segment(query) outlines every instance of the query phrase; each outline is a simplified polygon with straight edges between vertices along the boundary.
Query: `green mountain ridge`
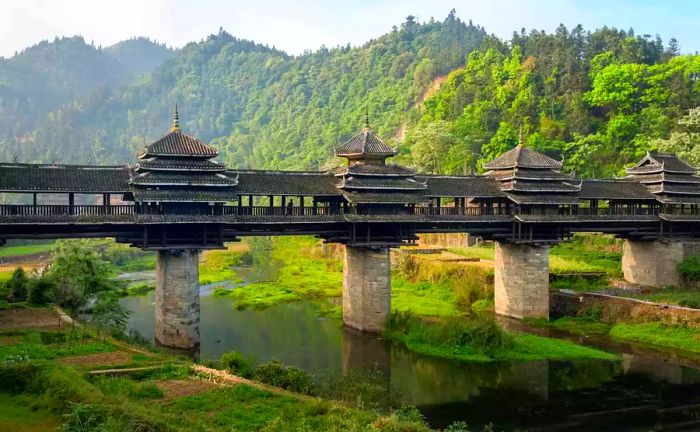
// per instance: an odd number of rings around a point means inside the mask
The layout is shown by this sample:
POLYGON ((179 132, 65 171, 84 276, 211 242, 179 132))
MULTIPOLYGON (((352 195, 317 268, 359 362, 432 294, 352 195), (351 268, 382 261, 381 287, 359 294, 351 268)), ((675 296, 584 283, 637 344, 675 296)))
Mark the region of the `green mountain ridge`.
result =
MULTIPOLYGON (((552 34, 536 31, 515 33, 509 42, 488 35, 483 28, 461 20, 452 11, 445 20, 420 23, 410 16, 401 26, 358 47, 325 48, 295 56, 220 31, 199 42, 188 44, 151 71, 125 84, 100 86, 50 111, 28 131, 31 139, 24 143, 6 141, 0 148, 0 159, 10 160, 14 156, 25 162, 102 163, 133 163, 135 151, 167 132, 173 105, 178 102, 183 130, 219 147, 221 161, 232 167, 286 169, 323 169, 335 163, 332 148, 358 130, 366 107, 373 127, 400 151, 397 160, 426 172, 464 173, 479 169, 480 162, 512 147, 521 139, 542 152, 566 159, 566 168, 586 175, 609 176, 650 148, 674 149, 674 134, 683 134, 686 154, 696 126, 683 124, 690 108, 698 106, 700 66, 699 56, 679 55, 675 40, 665 47, 661 40, 609 28, 589 32, 578 26, 570 31, 562 26, 552 34)), ((0 136, 12 134, 0 123, 0 136)))

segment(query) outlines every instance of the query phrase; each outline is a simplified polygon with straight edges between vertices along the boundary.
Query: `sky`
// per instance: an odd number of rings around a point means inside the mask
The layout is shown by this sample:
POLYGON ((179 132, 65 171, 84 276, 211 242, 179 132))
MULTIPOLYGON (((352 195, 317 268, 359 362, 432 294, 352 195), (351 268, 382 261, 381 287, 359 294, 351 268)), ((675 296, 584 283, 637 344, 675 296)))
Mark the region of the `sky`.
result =
POLYGON ((489 32, 508 39, 515 30, 534 28, 551 32, 561 23, 571 28, 580 23, 588 30, 608 25, 624 29, 634 28, 636 34, 660 35, 666 44, 671 37, 678 39, 682 53, 700 52, 700 1, 692 0, 405 0, 291 0, 32 0, 0 0, 0 56, 7 57, 42 40, 62 36, 82 35, 88 41, 104 47, 134 36, 145 36, 173 47, 180 47, 188 42, 201 40, 221 27, 236 37, 248 39, 282 49, 292 54, 299 54, 306 50, 315 50, 321 46, 358 45, 390 31, 393 25, 400 25, 410 13, 425 22, 432 17, 442 21, 453 7, 461 18, 482 26, 489 32))

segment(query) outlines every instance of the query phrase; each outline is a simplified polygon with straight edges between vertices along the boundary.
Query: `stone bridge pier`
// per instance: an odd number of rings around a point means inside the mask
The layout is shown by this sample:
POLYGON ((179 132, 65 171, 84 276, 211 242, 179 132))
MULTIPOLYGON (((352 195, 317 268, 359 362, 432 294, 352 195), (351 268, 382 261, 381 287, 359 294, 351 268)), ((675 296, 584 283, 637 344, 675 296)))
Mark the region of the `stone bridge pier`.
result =
POLYGON ((343 322, 345 326, 365 332, 380 333, 384 330, 384 326, 389 315, 391 304, 391 289, 390 256, 388 247, 368 247, 346 246, 343 271, 343 322))
POLYGON ((683 281, 677 267, 686 258, 691 255, 700 253, 700 240, 677 240, 637 241, 626 239, 623 245, 622 268, 623 274, 626 281, 646 286, 655 287, 678 286, 682 285, 683 281))
POLYGON ((199 326, 200 318, 199 278, 198 263, 199 251, 191 249, 172 249, 158 251, 156 269, 155 315, 155 335, 157 342, 164 346, 179 349, 190 349, 199 345, 200 341, 200 331, 199 326))
POLYGON ((495 310, 497 314, 518 318, 539 317, 549 317, 549 246, 537 246, 496 242, 494 284, 495 310))

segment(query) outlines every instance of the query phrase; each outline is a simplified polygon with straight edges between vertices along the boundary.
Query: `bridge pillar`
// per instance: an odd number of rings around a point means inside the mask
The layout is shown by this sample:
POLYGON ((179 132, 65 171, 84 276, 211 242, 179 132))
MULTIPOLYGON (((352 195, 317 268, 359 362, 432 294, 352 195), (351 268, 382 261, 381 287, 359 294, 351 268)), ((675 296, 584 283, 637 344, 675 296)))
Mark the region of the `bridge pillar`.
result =
POLYGON ((629 282, 652 287, 681 286, 683 282, 677 268, 678 264, 690 255, 700 253, 700 242, 687 240, 659 241, 635 241, 625 239, 623 246, 622 269, 625 280, 629 282))
POLYGON ((200 309, 198 265, 198 251, 185 249, 159 251, 157 257, 156 276, 155 311, 155 336, 160 345, 180 349, 189 349, 199 345, 200 341, 200 309))
POLYGON ((391 298, 391 281, 389 247, 364 247, 346 246, 343 273, 343 322, 345 326, 366 332, 381 333, 390 312, 391 298))
POLYGON ((535 317, 549 317, 549 250, 547 246, 516 245, 496 242, 494 286, 495 302, 495 310, 497 314, 518 318, 535 317))

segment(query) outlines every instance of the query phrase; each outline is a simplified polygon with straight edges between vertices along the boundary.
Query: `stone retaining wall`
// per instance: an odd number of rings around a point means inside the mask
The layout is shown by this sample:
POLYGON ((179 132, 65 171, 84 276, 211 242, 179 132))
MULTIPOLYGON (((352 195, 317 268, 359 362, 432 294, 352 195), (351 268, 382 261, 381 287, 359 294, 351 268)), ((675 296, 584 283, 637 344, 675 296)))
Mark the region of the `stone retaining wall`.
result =
POLYGON ((565 316, 574 316, 584 309, 599 309, 602 321, 629 320, 643 322, 659 322, 670 325, 682 325, 695 328, 700 328, 700 309, 696 309, 673 305, 655 303, 643 300, 597 293, 578 293, 566 291, 552 292, 550 298, 550 315, 554 318, 565 316))

